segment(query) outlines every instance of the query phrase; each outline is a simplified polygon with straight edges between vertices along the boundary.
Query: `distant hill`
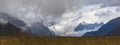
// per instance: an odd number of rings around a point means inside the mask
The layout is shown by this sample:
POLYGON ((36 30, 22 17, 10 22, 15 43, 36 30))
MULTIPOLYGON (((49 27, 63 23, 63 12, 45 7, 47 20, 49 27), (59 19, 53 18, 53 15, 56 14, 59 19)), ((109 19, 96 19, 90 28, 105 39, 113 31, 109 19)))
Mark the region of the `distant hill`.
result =
POLYGON ((22 30, 15 26, 9 23, 5 24, 0 24, 0 36, 20 36, 27 35, 27 36, 29 35, 25 32, 22 32, 22 30))
POLYGON ((86 36, 120 36, 120 17, 117 18, 110 21, 106 24, 104 25, 100 28, 99 29, 98 31, 89 32, 83 35, 86 36))
POLYGON ((22 32, 24 31, 20 28, 23 27, 25 26, 25 23, 22 21, 14 17, 13 17, 6 13, 0 12, 0 36, 17 36, 24 35, 28 36, 28 33, 26 32, 22 32))
POLYGON ((26 26, 26 24, 21 20, 17 18, 12 16, 9 14, 4 12, 0 12, 0 19, 1 19, 10 23, 17 27, 21 28, 26 26))
POLYGON ((55 36, 53 31, 52 31, 47 27, 43 24, 38 22, 38 23, 33 24, 33 26, 29 27, 28 28, 29 33, 33 35, 34 36, 55 36))
POLYGON ((84 24, 80 23, 75 29, 75 31, 80 31, 86 29, 87 30, 91 30, 97 28, 98 28, 98 27, 103 25, 103 23, 98 24, 100 23, 88 24, 84 24))

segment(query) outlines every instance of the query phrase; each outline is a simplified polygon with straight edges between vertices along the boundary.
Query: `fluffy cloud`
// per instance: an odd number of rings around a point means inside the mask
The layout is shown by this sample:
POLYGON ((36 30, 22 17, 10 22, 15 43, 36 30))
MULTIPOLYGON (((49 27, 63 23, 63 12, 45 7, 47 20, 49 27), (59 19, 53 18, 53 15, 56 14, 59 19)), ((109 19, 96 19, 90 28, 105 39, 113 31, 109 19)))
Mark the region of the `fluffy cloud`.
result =
POLYGON ((50 29, 51 29, 56 32, 57 35, 66 36, 82 36, 84 33, 92 31, 96 31, 99 27, 96 28, 92 30, 84 30, 76 32, 74 30, 77 26, 78 25, 81 23, 93 24, 96 23, 102 23, 100 22, 106 23, 111 20, 117 17, 120 17, 120 12, 116 10, 119 9, 119 6, 107 7, 103 8, 101 4, 94 4, 96 5, 91 5, 82 7, 77 10, 71 11, 69 11, 63 14, 62 18, 61 18, 59 23, 55 25, 50 27, 50 29))

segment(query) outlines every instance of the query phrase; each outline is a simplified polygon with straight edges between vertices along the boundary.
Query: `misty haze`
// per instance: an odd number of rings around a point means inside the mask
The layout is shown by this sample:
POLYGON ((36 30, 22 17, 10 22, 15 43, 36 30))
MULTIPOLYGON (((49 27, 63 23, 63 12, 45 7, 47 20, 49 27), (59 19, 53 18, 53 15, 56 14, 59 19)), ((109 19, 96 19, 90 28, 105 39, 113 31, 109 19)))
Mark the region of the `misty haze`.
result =
POLYGON ((120 4, 120 0, 0 0, 0 36, 14 36, 18 35, 27 36, 74 36, 78 37, 85 36, 120 36, 120 4))

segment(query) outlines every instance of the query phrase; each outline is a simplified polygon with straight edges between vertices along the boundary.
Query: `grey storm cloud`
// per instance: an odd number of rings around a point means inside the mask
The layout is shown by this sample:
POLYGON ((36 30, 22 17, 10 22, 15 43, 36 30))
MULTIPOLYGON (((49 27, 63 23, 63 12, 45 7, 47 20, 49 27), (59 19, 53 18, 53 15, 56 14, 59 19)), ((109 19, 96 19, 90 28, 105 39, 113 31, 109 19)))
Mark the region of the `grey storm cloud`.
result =
POLYGON ((1 10, 5 11, 12 10, 17 7, 31 6, 37 6, 38 9, 41 9, 41 11, 43 14, 43 15, 47 16, 45 15, 56 17, 57 16, 61 16, 68 8, 70 10, 71 9, 75 6, 79 6, 83 5, 92 4, 102 3, 106 6, 115 6, 120 5, 120 0, 0 0, 0 10, 1 10))

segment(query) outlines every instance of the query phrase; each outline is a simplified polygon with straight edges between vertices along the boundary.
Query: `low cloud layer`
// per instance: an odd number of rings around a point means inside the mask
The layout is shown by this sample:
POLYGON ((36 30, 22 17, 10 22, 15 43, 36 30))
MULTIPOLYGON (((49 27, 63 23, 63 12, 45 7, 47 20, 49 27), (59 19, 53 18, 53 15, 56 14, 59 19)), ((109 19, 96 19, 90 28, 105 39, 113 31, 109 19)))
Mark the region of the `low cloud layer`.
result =
MULTIPOLYGON (((51 26, 49 26, 50 29, 54 31, 59 35, 67 35, 71 34, 72 35, 77 34, 75 35, 79 34, 78 32, 74 32, 74 28, 80 23, 84 22, 89 23, 96 23, 96 22, 98 23, 103 22, 105 23, 112 19, 116 17, 119 17, 119 9, 118 11, 120 4, 120 0, 0 0, 0 11, 9 13, 10 14, 15 17, 19 18, 19 19, 24 21, 24 22, 30 26, 30 25, 34 23, 44 21, 42 22, 48 26, 49 22, 55 21, 56 23, 55 25, 51 26), (104 18, 107 17, 109 18, 104 18), (116 9, 117 7, 117 11, 116 9)), ((81 36, 84 33, 87 31, 82 31, 82 33, 81 35, 81 32, 80 31, 81 36)))

